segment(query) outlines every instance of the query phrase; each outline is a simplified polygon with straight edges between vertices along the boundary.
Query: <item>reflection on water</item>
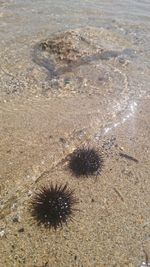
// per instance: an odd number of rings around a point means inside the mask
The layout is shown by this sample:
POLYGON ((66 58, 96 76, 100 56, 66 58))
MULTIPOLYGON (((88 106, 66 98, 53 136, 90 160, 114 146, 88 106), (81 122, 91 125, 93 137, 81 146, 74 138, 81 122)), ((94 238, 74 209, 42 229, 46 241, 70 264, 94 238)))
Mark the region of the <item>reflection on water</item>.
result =
POLYGON ((125 123, 126 121, 130 119, 130 117, 135 115, 136 108, 137 106, 137 104, 134 100, 129 106, 127 109, 128 110, 127 114, 122 117, 121 121, 117 122, 118 123, 113 123, 111 127, 104 128, 104 134, 108 133, 110 131, 114 128, 115 128, 121 124, 125 123))

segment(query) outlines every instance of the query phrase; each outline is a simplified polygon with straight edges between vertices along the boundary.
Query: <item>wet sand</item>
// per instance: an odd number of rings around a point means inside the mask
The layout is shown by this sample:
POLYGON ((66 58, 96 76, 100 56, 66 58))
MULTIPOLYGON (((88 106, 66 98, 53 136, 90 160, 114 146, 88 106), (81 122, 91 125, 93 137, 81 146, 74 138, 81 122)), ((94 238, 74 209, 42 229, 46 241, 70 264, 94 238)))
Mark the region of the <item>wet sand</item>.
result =
MULTIPOLYGON (((33 58, 33 52, 37 44, 53 36, 54 28, 40 30, 36 36, 32 35, 33 28, 30 33, 17 31, 16 24, 12 24, 16 32, 14 36, 8 34, 1 44, 1 61, 0 126, 0 152, 1 204, 1 266, 9 266, 42 267, 46 266, 61 267, 77 266, 102 267, 106 266, 121 267, 136 267, 148 259, 150 263, 150 168, 149 139, 150 133, 149 76, 149 55, 148 51, 149 43, 148 25, 132 25, 132 30, 122 22, 115 22, 109 27, 86 27, 74 29, 75 33, 87 38, 94 47, 104 50, 103 56, 95 57, 88 57, 86 64, 81 64, 82 60, 72 68, 59 73, 58 77, 51 77, 49 70, 43 63, 43 57, 40 65, 33 58), (73 221, 68 221, 68 225, 56 231, 47 229, 37 226, 30 213, 30 201, 35 191, 42 185, 51 183, 67 183, 71 189, 75 189, 75 194, 79 201, 73 221), (97 149, 104 155, 104 166, 101 173, 96 177, 78 179, 71 174, 67 167, 67 157, 73 150, 83 145, 88 145, 97 149), (118 55, 112 56, 116 50, 118 55)), ((3 4, 4 21, 9 23, 9 2, 8 6, 3 4)), ((48 54, 44 54, 47 63, 51 62, 48 54)))
MULTIPOLYGON (((95 127, 87 127, 87 120, 82 107, 80 110, 80 120, 73 120, 70 113, 64 118, 61 114, 62 108, 59 101, 38 100, 25 106, 13 104, 0 106, 5 115, 5 124, 3 128, 5 135, 1 132, 3 137, 1 145, 1 171, 2 208, 2 232, 2 254, 1 259, 4 266, 108 266, 111 261, 111 266, 138 266, 143 257, 143 249, 150 254, 149 239, 149 203, 150 199, 149 192, 149 159, 148 155, 149 143, 149 124, 147 120, 147 115, 149 111, 149 104, 147 100, 139 100, 137 115, 119 126, 106 136, 95 141, 91 140, 91 136, 95 135, 95 127), (38 227, 32 219, 29 210, 30 199, 35 189, 51 182, 68 183, 70 187, 74 189, 79 202, 78 207, 80 211, 75 213, 75 220, 59 231, 46 230, 38 227), (96 180, 92 178, 79 180, 69 173, 64 160, 67 154, 82 143, 88 143, 95 146, 105 153, 105 165, 101 174, 96 180), (119 152, 131 155, 137 159, 138 163, 120 156, 119 152), (40 112, 44 101, 45 111, 40 112), (61 109, 55 110, 55 105, 61 109)), ((70 101, 63 100, 63 104, 68 110, 70 107, 70 101)))

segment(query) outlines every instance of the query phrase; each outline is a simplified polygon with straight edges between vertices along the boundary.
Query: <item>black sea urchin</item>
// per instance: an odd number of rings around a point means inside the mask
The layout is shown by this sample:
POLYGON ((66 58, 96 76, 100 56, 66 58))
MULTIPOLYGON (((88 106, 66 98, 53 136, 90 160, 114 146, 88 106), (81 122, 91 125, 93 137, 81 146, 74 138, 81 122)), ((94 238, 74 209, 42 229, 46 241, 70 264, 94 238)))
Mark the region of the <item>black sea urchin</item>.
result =
POLYGON ((67 223, 67 219, 72 217, 74 209, 73 210, 73 205, 77 203, 76 199, 72 190, 67 188, 67 184, 63 186, 62 185, 58 186, 57 183, 54 187, 52 184, 47 187, 42 187, 39 192, 37 192, 33 198, 31 203, 32 215, 37 221, 38 225, 42 224, 46 227, 52 228, 50 227, 52 227, 56 230, 57 227, 62 226, 63 223, 67 223))
POLYGON ((76 175, 77 177, 80 176, 86 176, 95 174, 97 171, 97 173, 102 170, 101 169, 103 165, 103 157, 93 148, 83 148, 75 150, 70 156, 69 161, 69 168, 71 169, 72 173, 76 175))

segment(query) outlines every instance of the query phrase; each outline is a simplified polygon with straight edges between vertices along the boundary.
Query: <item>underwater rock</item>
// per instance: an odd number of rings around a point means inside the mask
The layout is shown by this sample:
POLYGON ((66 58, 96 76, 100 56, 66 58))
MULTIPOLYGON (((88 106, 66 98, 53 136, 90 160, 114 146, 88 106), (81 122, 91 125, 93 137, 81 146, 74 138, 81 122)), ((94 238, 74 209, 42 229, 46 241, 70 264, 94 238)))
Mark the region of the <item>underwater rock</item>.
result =
POLYGON ((82 36, 82 33, 78 32, 74 30, 75 31, 70 31, 58 34, 57 34, 46 40, 42 42, 41 42, 34 47, 33 57, 33 61, 39 65, 44 67, 48 70, 52 77, 53 76, 57 76, 58 74, 62 74, 73 69, 74 68, 83 64, 88 63, 92 60, 91 56, 96 53, 97 54, 103 51, 99 48, 92 44, 91 41, 82 36))
MULTIPOLYGON (((38 71, 40 70, 45 73, 45 83, 43 80, 42 88, 44 94, 48 95, 49 92, 58 93, 58 91, 68 94, 69 91, 75 93, 81 93, 85 92, 90 93, 89 90, 93 90, 93 87, 101 93, 101 87, 105 92, 105 86, 107 86, 106 91, 111 84, 111 88, 124 87, 124 76, 118 68, 122 67, 121 65, 125 64, 128 58, 133 58, 134 50, 131 44, 115 33, 103 28, 94 28, 90 27, 84 29, 82 28, 54 34, 49 38, 36 44, 33 49, 32 56, 33 61, 39 66, 38 71)), ((38 77, 34 78, 38 80, 38 77)))

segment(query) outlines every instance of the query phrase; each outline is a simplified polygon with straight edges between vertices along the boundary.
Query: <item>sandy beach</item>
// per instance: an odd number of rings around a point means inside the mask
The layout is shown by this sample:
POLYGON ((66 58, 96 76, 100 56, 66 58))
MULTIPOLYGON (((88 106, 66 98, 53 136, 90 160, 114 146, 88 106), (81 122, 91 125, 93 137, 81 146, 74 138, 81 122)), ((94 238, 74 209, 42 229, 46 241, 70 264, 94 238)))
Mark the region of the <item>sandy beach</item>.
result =
MULTIPOLYGON (((116 267, 139 267, 142 263, 146 266, 150 266, 150 140, 150 93, 149 89, 150 77, 149 61, 150 25, 145 9, 150 6, 147 1, 135 3, 136 11, 142 10, 138 20, 131 20, 133 11, 127 0, 129 12, 127 20, 123 17, 115 20, 107 7, 111 1, 101 2, 103 9, 99 6, 98 1, 85 5, 83 14, 79 1, 73 4, 76 11, 70 18, 71 3, 65 6, 65 1, 60 2, 59 11, 56 4, 46 0, 43 6, 40 0, 37 7, 33 0, 26 4, 17 0, 6 2, 0 1, 2 26, 0 52, 1 63, 0 72, 1 77, 0 96, 0 168, 1 190, 1 224, 0 228, 1 246, 0 266, 9 267, 116 267), (68 219, 68 224, 56 231, 52 229, 46 229, 37 225, 30 212, 30 203, 33 195, 41 186, 51 184, 67 184, 70 188, 75 190, 75 194, 78 200, 77 208, 72 221, 68 219), (96 149, 104 156, 104 166, 97 177, 90 176, 78 178, 73 175, 68 168, 67 156, 76 149, 85 145, 96 149), (41 44, 54 42, 61 38, 62 49, 56 41, 56 50, 40 50, 41 44), (66 54, 66 43, 70 45, 70 54, 66 54)), ((123 10, 124 6, 120 6, 117 0, 116 10, 123 10)))

